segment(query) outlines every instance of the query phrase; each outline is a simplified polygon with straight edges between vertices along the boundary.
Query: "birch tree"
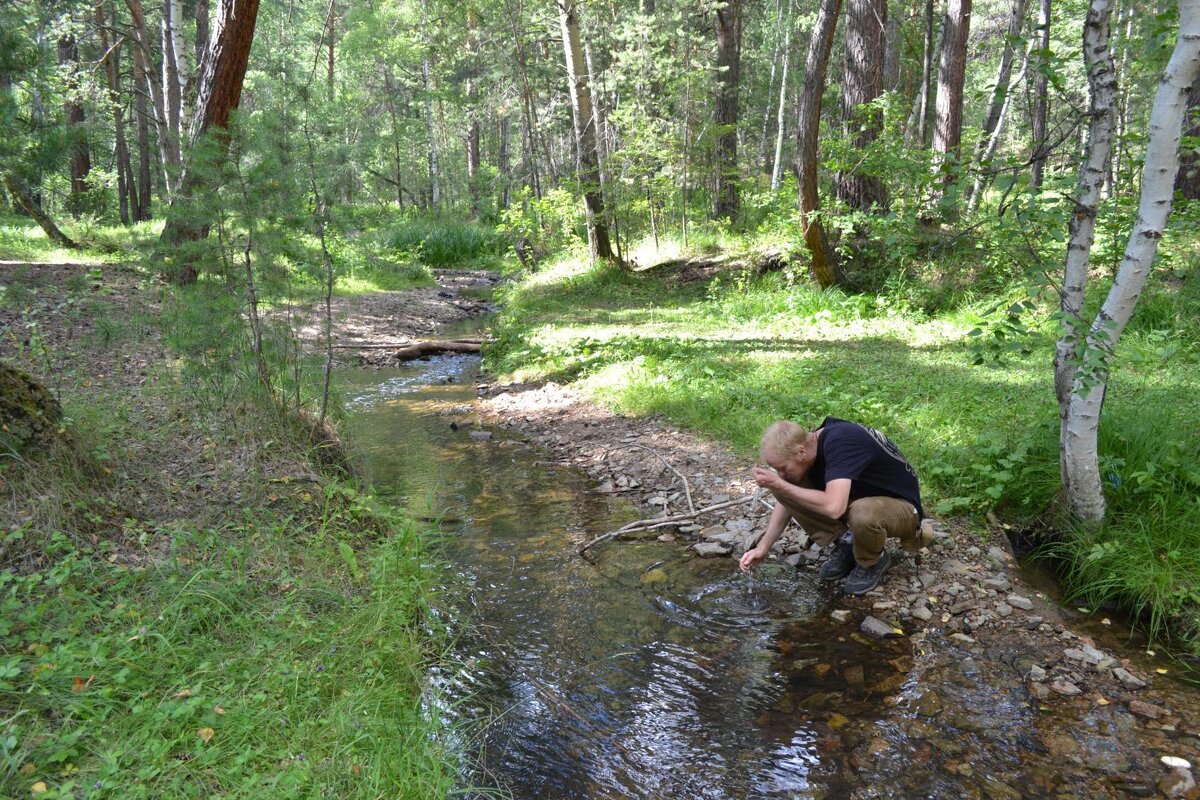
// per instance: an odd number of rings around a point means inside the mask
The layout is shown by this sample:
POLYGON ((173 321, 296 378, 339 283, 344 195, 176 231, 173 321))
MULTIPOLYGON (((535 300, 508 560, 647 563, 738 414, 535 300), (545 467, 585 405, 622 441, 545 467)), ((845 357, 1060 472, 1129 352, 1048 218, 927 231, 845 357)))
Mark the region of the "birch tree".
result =
MULTIPOLYGON (((1026 5, 1026 0, 1013 0, 1003 46, 990 101, 984 116, 979 139, 976 144, 972 159, 973 164, 981 166, 986 162, 990 152, 995 152, 995 141, 999 138, 1002 120, 1009 103, 1009 90, 1016 45, 1022 29, 1026 5)), ((976 180, 968 195, 969 209, 973 210, 978 201, 978 196, 982 189, 982 180, 976 180)))
POLYGON ((584 53, 581 41, 576 0, 558 0, 565 61, 572 106, 575 137, 576 141, 578 179, 583 187, 590 252, 593 259, 617 261, 610 242, 603 195, 601 187, 597 146, 597 129, 584 53))
MULTIPOLYGON (((1056 384, 1060 405, 1060 459, 1065 497, 1072 513, 1084 521, 1101 522, 1107 509, 1099 470, 1098 432, 1114 351, 1145 285, 1156 250, 1171 210, 1174 184, 1179 167, 1181 138, 1190 86, 1200 77, 1200 0, 1178 0, 1180 29, 1174 50, 1165 69, 1151 109, 1138 212, 1116 278, 1099 311, 1082 334, 1082 299, 1086 278, 1085 230, 1074 230, 1070 246, 1074 259, 1069 261, 1064 279, 1063 328, 1056 351, 1056 384), (1069 295, 1079 304, 1070 308, 1065 307, 1069 295), (1063 391, 1069 377, 1069 391, 1063 391)), ((1112 108, 1116 94, 1115 79, 1108 79, 1103 72, 1113 72, 1108 49, 1108 27, 1112 0, 1092 0, 1085 29, 1085 50, 1092 89, 1093 136, 1104 137, 1106 126, 1111 136, 1112 108)), ((1090 153, 1079 183, 1085 192, 1098 192, 1105 175, 1098 153, 1090 153)))

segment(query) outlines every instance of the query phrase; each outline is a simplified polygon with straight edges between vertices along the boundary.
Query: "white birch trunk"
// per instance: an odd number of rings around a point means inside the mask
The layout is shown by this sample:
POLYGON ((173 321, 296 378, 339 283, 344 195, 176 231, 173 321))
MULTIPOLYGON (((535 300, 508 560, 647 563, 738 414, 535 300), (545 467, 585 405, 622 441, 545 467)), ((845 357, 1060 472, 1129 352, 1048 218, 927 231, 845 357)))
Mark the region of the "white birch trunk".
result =
POLYGON ((785 117, 789 64, 791 48, 791 38, 790 34, 785 42, 781 72, 781 78, 777 118, 777 131, 771 175, 770 188, 774 191, 779 189, 781 184, 782 164, 782 151, 785 132, 785 117))
MULTIPOLYGON (((1098 428, 1113 354, 1118 341, 1131 316, 1142 291, 1171 210, 1174 183, 1179 165, 1179 148, 1189 89, 1200 73, 1200 0, 1179 0, 1180 29, 1176 47, 1165 70, 1151 111, 1138 215, 1115 280, 1102 307, 1089 327, 1081 365, 1074 373, 1061 435, 1064 488, 1071 511, 1082 520, 1100 522, 1106 510, 1098 462, 1098 428)), ((1109 4, 1110 0, 1093 0, 1092 8, 1109 4)), ((1093 179, 1102 184, 1103 170, 1093 179)))

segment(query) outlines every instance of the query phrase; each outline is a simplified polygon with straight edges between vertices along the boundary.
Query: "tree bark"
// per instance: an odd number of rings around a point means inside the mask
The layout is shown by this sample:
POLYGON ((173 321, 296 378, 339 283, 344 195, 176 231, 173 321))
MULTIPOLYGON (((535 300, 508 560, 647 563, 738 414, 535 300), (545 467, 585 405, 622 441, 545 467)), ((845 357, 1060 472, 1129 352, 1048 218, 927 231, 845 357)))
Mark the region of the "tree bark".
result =
POLYGON ((1181 194, 1184 199, 1193 201, 1200 200, 1200 81, 1196 81, 1192 87, 1188 98, 1185 136, 1191 139, 1190 147, 1181 155, 1181 165, 1174 189, 1181 194))
POLYGON ((972 0, 948 0, 944 40, 938 78, 933 141, 933 151, 941 156, 939 166, 942 173, 943 188, 948 188, 956 181, 958 156, 961 143, 963 110, 963 93, 972 0))
POLYGON ((85 122, 85 112, 79 97, 79 57, 75 34, 69 33, 59 38, 57 45, 58 64, 66 71, 64 111, 71 138, 70 187, 70 211, 73 216, 79 216, 84 210, 84 196, 89 189, 88 178, 91 166, 85 122))
POLYGON ((936 52, 941 48, 941 36, 935 47, 934 36, 934 0, 926 0, 924 10, 924 42, 921 81, 918 95, 914 103, 915 126, 911 115, 906 130, 906 138, 910 145, 914 143, 923 148, 927 141, 927 131, 929 102, 932 80, 932 67, 936 52), (915 130, 915 141, 912 135, 915 130))
POLYGON ((177 48, 183 43, 179 30, 181 23, 181 12, 179 0, 162 0, 161 40, 163 56, 161 77, 166 108, 168 126, 175 140, 181 139, 182 121, 182 101, 183 95, 180 64, 181 53, 177 48))
POLYGON ((882 87, 884 91, 897 91, 900 87, 901 64, 900 43, 900 27, 899 14, 889 13, 886 18, 882 87))
MULTIPOLYGON (((841 116, 847 131, 854 131, 853 140, 856 150, 866 150, 877 137, 881 126, 879 115, 862 107, 878 98, 882 89, 882 63, 880 55, 886 47, 887 0, 849 0, 845 33, 845 57, 841 116)), ((878 178, 856 172, 838 172, 834 178, 834 191, 838 198, 854 209, 867 211, 874 207, 885 208, 887 204, 886 189, 878 178)))
MULTIPOLYGON (((1200 75, 1200 0, 1179 0, 1179 33, 1175 48, 1161 79, 1150 115, 1138 213, 1117 276, 1102 306, 1089 327, 1081 361, 1073 379, 1066 416, 1061 435, 1064 489, 1071 511, 1084 521, 1101 522, 1106 512, 1098 458, 1098 429, 1114 350, 1143 289, 1172 206, 1173 189, 1179 165, 1179 149, 1189 90, 1200 75)), ((1101 8, 1111 0, 1093 0, 1091 8, 1101 8)))
POLYGON ((153 76, 150 68, 153 63, 144 11, 140 0, 124 0, 131 14, 135 60, 141 58, 141 72, 144 77, 144 84, 138 91, 148 91, 154 108, 154 119, 158 140, 160 156, 163 162, 163 177, 168 194, 173 194, 177 185, 177 172, 181 164, 180 145, 179 138, 173 135, 169 125, 167 100, 164 96, 164 85, 153 76))
MULTIPOLYGON (((1011 74, 1015 50, 1014 44, 1020 34, 1025 14, 1026 0, 1013 0, 1010 10, 1009 22, 990 101, 982 123, 980 138, 976 144, 972 158, 972 164, 982 166, 984 154, 988 151, 993 136, 997 135, 1001 116, 1008 104, 1011 74)), ((976 189, 972 188, 968 196, 969 208, 974 208, 976 201, 976 189)))
POLYGON ((94 10, 108 92, 108 98, 114 125, 114 157, 116 164, 118 188, 119 213, 122 224, 130 225, 131 215, 136 219, 138 201, 130 196, 132 190, 135 195, 128 145, 126 139, 119 84, 119 46, 110 46, 107 23, 103 4, 104 0, 97 0, 94 10))
MULTIPOLYGON (((784 32, 790 30, 791 7, 795 0, 788 0, 787 13, 787 21, 784 17, 784 6, 782 0, 776 0, 774 45, 770 63, 770 69, 767 87, 767 95, 771 98, 781 53, 786 47, 784 40, 785 36, 790 36, 784 32)), ((769 100, 764 105, 762 131, 757 162, 765 172, 770 173, 772 164, 766 161, 769 125, 774 104, 769 100)))
POLYGON ((7 173, 4 177, 5 187, 14 200, 24 212, 34 219, 51 240, 60 246, 69 249, 80 249, 80 245, 66 235, 44 211, 16 177, 7 173))
POLYGON ((138 157, 138 172, 136 184, 136 200, 133 204, 135 221, 151 220, 152 212, 153 186, 153 155, 150 145, 150 111, 145 90, 137 87, 144 87, 148 79, 142 51, 134 45, 134 69, 135 81, 134 108, 138 157))
POLYGON ((818 140, 822 98, 825 88, 828 61, 833 42, 841 0, 821 0, 809 45, 797 123, 797 167, 799 178, 799 205, 804 236, 811 255, 813 274, 820 286, 827 287, 837 283, 836 259, 819 215, 818 172, 818 140))
MULTIPOLYGON (((239 104, 255 28, 259 0, 221 0, 215 33, 198 89, 196 109, 190 128, 189 138, 193 142, 210 132, 214 133, 224 155, 227 151, 228 145, 227 127, 230 117, 239 104)), ((168 218, 160 239, 160 244, 170 247, 206 238, 210 227, 207 222, 193 219, 184 220, 176 208, 176 202, 172 202, 174 213, 168 212, 168 218)), ((189 198, 203 186, 204 179, 193 169, 185 169, 180 186, 180 197, 189 198)), ((182 266, 175 279, 185 285, 195 282, 197 275, 194 265, 187 263, 182 266)))
MULTIPOLYGON (((1040 188, 1043 182, 1044 164, 1047 153, 1048 77, 1044 68, 1039 68, 1036 74, 1032 118, 1031 135, 1033 151, 1031 159, 1031 186, 1036 189, 1040 188)), ((1048 52, 1050 46, 1051 0, 1040 0, 1039 21, 1039 60, 1044 63, 1044 54, 1048 52)))
MULTIPOLYGON (((788 35, 783 46, 783 55, 777 113, 776 117, 777 129, 771 171, 771 190, 776 191, 781 187, 782 169, 782 152, 786 129, 785 119, 786 101, 788 85, 789 67, 792 44, 791 28, 789 24, 788 35)), ((789 13, 792 8, 789 3, 789 13)))
POLYGON ((195 52, 197 75, 203 72, 205 58, 209 48, 209 38, 210 34, 209 27, 210 5, 209 0, 195 0, 195 21, 196 27, 195 52))
POLYGON ((738 184, 738 134, 739 106, 738 91, 740 79, 741 7, 743 0, 725 0, 715 11, 717 88, 715 108, 717 179, 714 195, 714 217, 718 219, 732 219, 737 215, 739 207, 738 184))
POLYGON ((476 77, 478 53, 477 33, 478 21, 475 10, 468 10, 467 24, 466 51, 468 62, 468 76, 465 81, 467 124, 465 143, 467 174, 472 219, 478 219, 480 212, 480 192, 479 179, 480 157, 480 126, 478 118, 477 97, 477 81, 476 77))
POLYGON ((577 13, 577 0, 558 0, 566 66, 572 104, 577 156, 577 174, 584 193, 590 254, 593 259, 617 261, 610 242, 603 195, 601 190, 596 138, 596 121, 593 109, 590 87, 580 35, 577 13))

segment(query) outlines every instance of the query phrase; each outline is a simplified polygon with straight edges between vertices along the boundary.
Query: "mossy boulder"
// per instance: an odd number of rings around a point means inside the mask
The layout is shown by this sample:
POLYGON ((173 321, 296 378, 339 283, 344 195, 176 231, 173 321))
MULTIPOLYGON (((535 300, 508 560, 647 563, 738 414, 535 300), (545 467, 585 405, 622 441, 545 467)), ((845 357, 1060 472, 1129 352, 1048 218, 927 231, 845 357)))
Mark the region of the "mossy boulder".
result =
POLYGON ((63 417, 61 406, 50 391, 27 374, 5 363, 0 361, 0 452, 20 453, 36 445, 46 443, 57 435, 63 417))

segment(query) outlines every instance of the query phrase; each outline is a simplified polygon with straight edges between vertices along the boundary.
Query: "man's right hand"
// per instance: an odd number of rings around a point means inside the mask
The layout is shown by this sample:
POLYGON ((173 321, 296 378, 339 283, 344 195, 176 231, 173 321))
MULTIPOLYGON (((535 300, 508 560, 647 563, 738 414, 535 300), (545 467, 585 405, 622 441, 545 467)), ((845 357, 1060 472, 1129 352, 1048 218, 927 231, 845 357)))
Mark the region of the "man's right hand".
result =
POLYGON ((740 569, 748 574, 755 565, 765 559, 767 552, 761 552, 757 547, 745 552, 741 558, 739 563, 740 569))

